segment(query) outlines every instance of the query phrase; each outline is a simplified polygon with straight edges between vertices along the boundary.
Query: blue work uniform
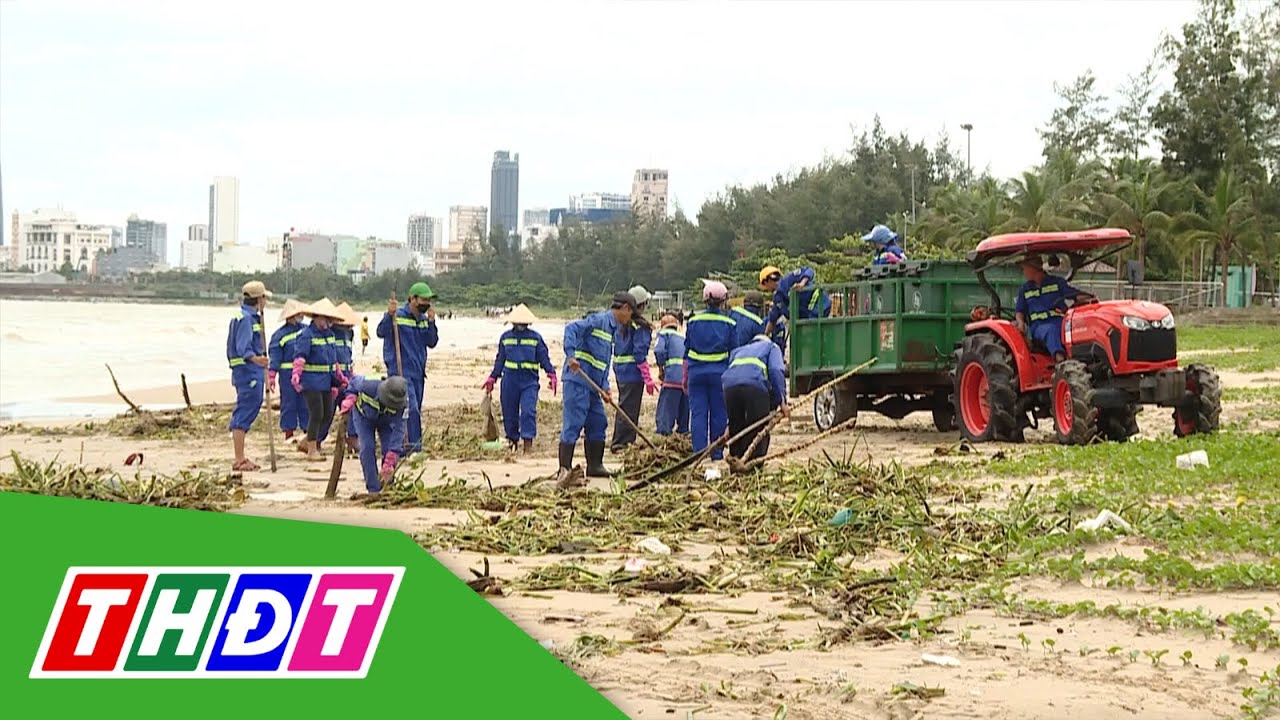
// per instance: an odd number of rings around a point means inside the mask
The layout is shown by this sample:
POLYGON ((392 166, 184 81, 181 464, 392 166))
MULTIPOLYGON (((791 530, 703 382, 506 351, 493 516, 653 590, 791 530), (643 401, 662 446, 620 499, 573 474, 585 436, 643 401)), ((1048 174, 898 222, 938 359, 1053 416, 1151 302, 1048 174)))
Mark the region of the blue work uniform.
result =
POLYGON ((356 403, 349 416, 356 426, 360 440, 359 459, 368 492, 381 492, 382 486, 379 475, 380 462, 389 451, 398 454, 404 445, 405 421, 405 410, 393 411, 383 407, 377 400, 381 380, 359 376, 351 377, 342 397, 353 394, 356 398, 356 403), (380 441, 382 453, 376 449, 380 441))
POLYGON ((809 319, 829 316, 831 309, 831 300, 822 291, 814 288, 815 272, 812 267, 803 267, 782 277, 773 297, 768 320, 776 327, 779 318, 790 318, 790 292, 801 279, 807 279, 809 283, 798 291, 801 314, 800 319, 809 319))
POLYGON ((896 264, 906 260, 905 251, 893 241, 878 249, 873 261, 872 265, 879 265, 896 264))
POLYGON ((383 360, 389 375, 399 374, 407 380, 409 387, 406 421, 406 453, 420 451, 422 447, 422 432, 421 409, 425 387, 425 378, 428 349, 436 347, 439 338, 436 323, 428 320, 425 314, 419 318, 407 306, 398 308, 394 321, 399 333, 400 356, 404 367, 398 368, 396 364, 396 352, 392 327, 392 317, 385 312, 376 329, 377 336, 383 339, 383 360))
POLYGON ((300 430, 305 432, 308 419, 307 405, 291 384, 292 360, 295 356, 296 342, 306 328, 302 323, 286 324, 276 330, 271 336, 268 347, 269 368, 276 372, 280 398, 280 413, 279 426, 281 430, 290 433, 300 430))
POLYGON ((639 363, 647 363, 653 336, 651 327, 632 323, 629 328, 618 327, 614 335, 614 352, 613 361, 615 377, 618 385, 642 385, 644 381, 639 368, 639 363))
POLYGON ((579 374, 569 369, 568 358, 577 358, 582 372, 603 390, 609 391, 609 368, 613 353, 613 341, 617 323, 611 311, 602 311, 568 324, 565 328, 563 345, 566 358, 563 374, 562 429, 559 441, 563 444, 574 444, 583 431, 588 442, 605 442, 607 423, 602 400, 579 374))
POLYGON ((1031 338, 1044 344, 1050 355, 1065 354, 1061 328, 1066 308, 1065 300, 1076 297, 1080 291, 1069 285, 1065 279, 1058 276, 1046 274, 1042 282, 1037 284, 1033 281, 1026 281, 1019 290, 1015 305, 1016 312, 1023 314, 1028 322, 1031 338))
POLYGON ((307 326, 296 340, 294 348, 294 359, 303 358, 304 364, 301 379, 302 392, 330 391, 339 384, 336 371, 336 344, 332 329, 321 330, 312 324, 307 326))
POLYGON ((526 327, 509 329, 500 336, 497 353, 491 378, 501 379, 500 399, 506 440, 513 443, 519 440, 533 440, 536 436, 536 412, 539 389, 539 369, 543 370, 549 377, 555 375, 555 369, 550 359, 548 348, 542 336, 535 330, 526 327))
POLYGON ((734 347, 740 347, 749 343, 758 334, 764 331, 763 309, 756 306, 745 306, 736 307, 731 310, 731 316, 736 322, 734 347))
MULTIPOLYGON (((720 375, 728 368, 729 353, 734 348, 736 323, 728 314, 718 308, 708 307, 691 318, 686 326, 685 345, 685 377, 690 403, 692 444, 694 452, 700 452, 724 433, 727 422, 720 375)), ((713 453, 713 459, 722 459, 722 449, 713 453)))
POLYGON ((333 326, 337 359, 336 363, 343 373, 349 375, 352 371, 352 363, 353 353, 352 340, 354 336, 352 328, 341 326, 333 326))
POLYGON ((777 347, 785 354, 786 350, 788 325, 786 318, 781 318, 775 323, 770 337, 777 347))
POLYGON ((251 359, 264 353, 263 333, 261 316, 256 309, 248 305, 242 305, 234 314, 229 325, 227 343, 227 357, 232 376, 232 383, 236 390, 236 402, 229 425, 230 430, 248 431, 261 410, 265 383, 265 369, 253 363, 251 359))
POLYGON ((656 430, 659 435, 671 435, 673 428, 680 434, 689 434, 689 405, 688 396, 684 388, 684 367, 685 345, 684 338, 676 329, 669 327, 659 331, 654 351, 655 360, 662 373, 662 386, 656 407, 656 430))
POLYGON ((731 352, 728 368, 723 373, 722 384, 725 389, 742 386, 756 388, 769 393, 773 408, 783 403, 786 385, 785 372, 782 354, 775 344, 769 341, 759 340, 740 347, 731 352))

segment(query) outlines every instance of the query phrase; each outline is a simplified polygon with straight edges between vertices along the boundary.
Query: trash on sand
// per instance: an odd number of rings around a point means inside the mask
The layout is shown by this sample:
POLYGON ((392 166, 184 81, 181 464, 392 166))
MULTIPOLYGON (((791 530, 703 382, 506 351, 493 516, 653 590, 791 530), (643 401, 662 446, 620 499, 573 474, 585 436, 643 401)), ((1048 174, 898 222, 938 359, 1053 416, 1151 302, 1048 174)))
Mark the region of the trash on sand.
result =
POLYGON ((942 655, 922 654, 921 661, 926 664, 948 667, 960 667, 960 662, 956 657, 942 655))
POLYGON ((640 540, 637 544, 637 548, 646 552, 657 555, 671 555, 671 548, 655 537, 651 536, 640 540))
POLYGON ((545 649, 549 651, 553 651, 555 647, 555 642, 551 639, 545 639, 538 642, 545 649))
POLYGON ((635 574, 641 573, 648 564, 647 559, 637 557, 627 559, 624 565, 624 571, 628 573, 635 574))
POLYGON ((283 502, 301 502, 316 496, 311 495, 304 492, 287 490, 283 491, 256 493, 250 493, 249 497, 256 500, 283 502))
POLYGON ((1207 452, 1203 450, 1195 450, 1195 451, 1177 456, 1175 465, 1179 469, 1192 469, 1198 466, 1210 467, 1207 452))
POLYGON ((721 478, 721 471, 717 468, 706 468, 704 475, 704 479, 709 481, 712 480, 717 480, 721 478))
POLYGON ((495 441, 499 439, 499 434, 497 424, 492 405, 492 398, 490 393, 486 393, 482 398, 480 405, 480 410, 483 420, 483 425, 482 436, 487 441, 495 441))
POLYGON ((1103 510, 1096 517, 1085 520, 1077 524, 1076 529, 1079 530, 1094 531, 1105 528, 1109 526, 1113 526, 1125 532, 1132 532, 1132 528, 1129 523, 1115 513, 1109 510, 1103 510))
POLYGON ((845 525, 849 523, 853 516, 853 510, 846 508, 839 511, 828 521, 828 525, 831 526, 836 527, 845 525))
POLYGON ((502 441, 498 440, 483 442, 480 444, 480 448, 484 450, 503 450, 506 444, 502 441))

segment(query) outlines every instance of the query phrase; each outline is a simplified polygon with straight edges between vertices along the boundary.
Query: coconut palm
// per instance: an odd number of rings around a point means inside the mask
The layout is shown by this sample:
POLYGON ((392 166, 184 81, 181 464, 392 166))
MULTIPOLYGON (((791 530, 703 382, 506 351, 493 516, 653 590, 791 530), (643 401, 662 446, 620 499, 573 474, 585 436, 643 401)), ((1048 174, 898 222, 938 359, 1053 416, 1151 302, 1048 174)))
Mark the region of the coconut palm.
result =
POLYGON ((1186 187, 1181 183, 1170 180, 1148 160, 1136 168, 1136 174, 1116 179, 1107 190, 1094 196, 1094 205, 1105 218, 1105 226, 1127 229, 1137 240, 1136 256, 1145 269, 1148 253, 1148 245, 1153 236, 1159 237, 1171 227, 1172 218, 1166 209, 1171 207, 1186 187))
POLYGON ((1219 253, 1221 266, 1222 298, 1225 305, 1228 285, 1228 275, 1231 253, 1257 237, 1256 217, 1249 196, 1237 182, 1229 168, 1219 172, 1212 195, 1207 194, 1197 186, 1192 186, 1202 212, 1183 212, 1174 218, 1174 228, 1184 229, 1183 238, 1189 243, 1204 240, 1213 242, 1219 253))
POLYGON ((1001 229, 1006 232, 1021 231, 1060 231, 1080 229, 1089 226, 1093 211, 1084 200, 1098 184, 1100 176, 1100 166, 1093 162, 1081 163, 1069 153, 1060 153, 1036 171, 1025 171, 1020 178, 1011 181, 1011 199, 1008 205, 1011 217, 1001 229))

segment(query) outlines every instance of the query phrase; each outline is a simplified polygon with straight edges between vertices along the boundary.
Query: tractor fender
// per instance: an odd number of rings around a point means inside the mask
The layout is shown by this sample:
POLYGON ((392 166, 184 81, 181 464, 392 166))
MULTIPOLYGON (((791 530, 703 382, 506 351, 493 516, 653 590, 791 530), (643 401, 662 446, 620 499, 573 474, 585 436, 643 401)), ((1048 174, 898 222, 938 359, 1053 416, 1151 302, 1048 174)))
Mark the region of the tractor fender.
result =
POLYGON ((1001 319, 987 319, 966 324, 964 334, 969 335, 981 332, 990 332, 1000 338, 1009 349, 1014 359, 1021 392, 1045 389, 1050 386, 1052 377, 1052 362, 1050 357, 1032 352, 1025 337, 1013 322, 1001 319))

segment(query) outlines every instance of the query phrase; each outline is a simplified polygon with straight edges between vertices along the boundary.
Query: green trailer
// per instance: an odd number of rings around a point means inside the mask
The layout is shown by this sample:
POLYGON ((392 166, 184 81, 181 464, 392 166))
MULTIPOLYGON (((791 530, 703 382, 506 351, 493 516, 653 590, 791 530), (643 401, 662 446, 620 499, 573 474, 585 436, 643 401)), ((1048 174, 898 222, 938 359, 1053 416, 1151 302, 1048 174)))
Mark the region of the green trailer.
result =
MULTIPOLYGON (((955 429, 951 375, 956 351, 975 307, 990 305, 990 295, 980 285, 968 263, 955 261, 912 261, 904 264, 866 267, 852 282, 817 286, 832 298, 832 312, 829 317, 791 322, 789 340, 790 396, 797 397, 871 359, 877 361, 838 386, 819 394, 814 402, 814 420, 822 431, 870 410, 898 420, 915 411, 932 411, 935 425, 941 432, 955 429)), ((1023 280, 1018 267, 1009 267, 986 277, 1010 308, 1023 280)), ((798 295, 791 294, 791 318, 799 317, 798 295)))

